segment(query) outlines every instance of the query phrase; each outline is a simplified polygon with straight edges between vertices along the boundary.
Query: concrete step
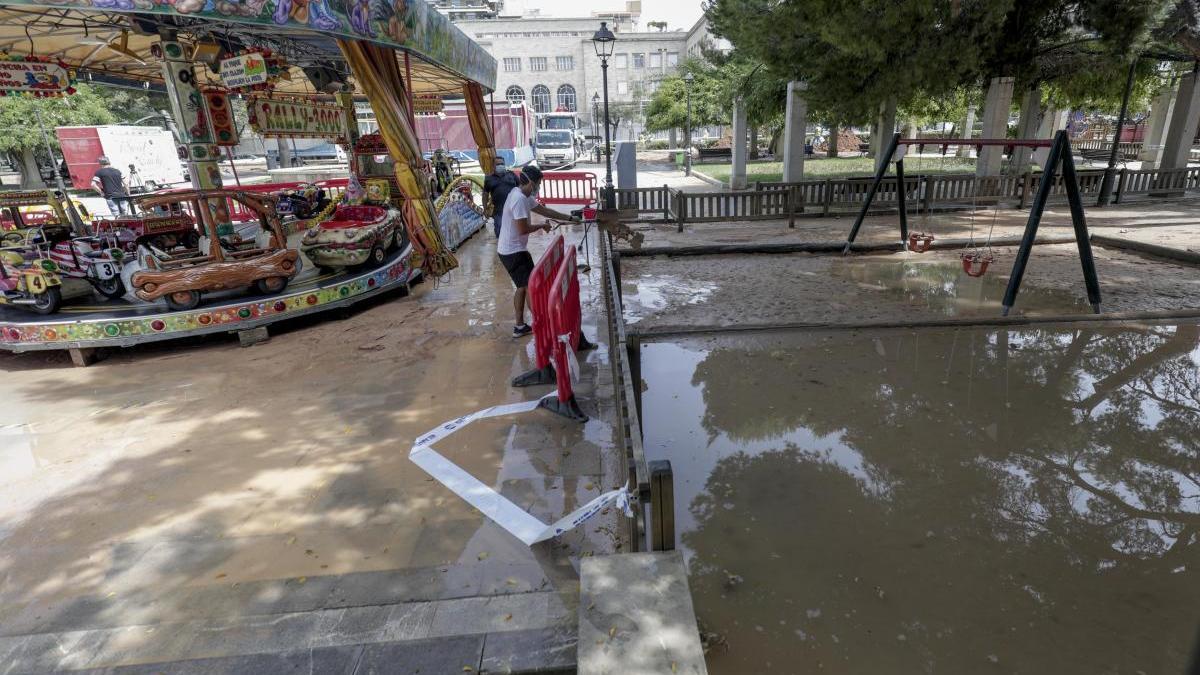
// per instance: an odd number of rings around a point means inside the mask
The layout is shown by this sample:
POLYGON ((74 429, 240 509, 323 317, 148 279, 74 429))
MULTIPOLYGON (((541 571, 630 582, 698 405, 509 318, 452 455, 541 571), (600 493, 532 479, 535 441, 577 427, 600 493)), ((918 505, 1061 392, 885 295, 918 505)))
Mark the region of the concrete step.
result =
POLYGON ((453 653, 460 638, 479 638, 460 645, 478 645, 478 662, 472 666, 471 646, 463 652, 467 661, 446 672, 464 673, 463 665, 475 668, 519 657, 517 672, 551 672, 562 663, 562 645, 569 640, 572 668, 578 609, 578 583, 569 565, 563 570, 531 563, 498 562, 255 582, 187 587, 155 592, 153 602, 132 593, 127 597, 79 596, 57 604, 32 604, 6 615, 0 626, 0 674, 66 670, 103 669, 158 663, 160 672, 228 672, 216 659, 240 658, 228 664, 236 670, 244 663, 256 673, 265 664, 284 672, 307 659, 355 659, 354 669, 370 664, 376 653, 407 653, 409 644, 433 640, 414 653, 453 653))
POLYGON ((581 569, 578 651, 578 672, 582 675, 649 675, 661 673, 704 675, 707 671, 688 583, 686 566, 680 551, 655 553, 637 553, 588 558, 583 561, 581 569))
POLYGON ((575 631, 567 629, 538 629, 466 635, 405 641, 321 647, 282 652, 152 663, 75 671, 87 675, 158 675, 165 672, 180 675, 271 674, 276 673, 317 673, 333 675, 370 675, 388 673, 411 673, 460 675, 464 672, 563 675, 575 673, 575 631))

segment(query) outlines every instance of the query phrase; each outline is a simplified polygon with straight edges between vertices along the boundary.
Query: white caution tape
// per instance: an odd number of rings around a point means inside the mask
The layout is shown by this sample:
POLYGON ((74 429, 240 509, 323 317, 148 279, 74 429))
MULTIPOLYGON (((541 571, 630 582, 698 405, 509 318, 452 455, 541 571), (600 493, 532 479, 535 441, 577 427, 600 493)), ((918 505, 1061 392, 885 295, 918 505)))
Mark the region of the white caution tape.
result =
POLYGON ((570 334, 558 335, 558 339, 564 346, 568 361, 568 368, 571 382, 576 384, 579 380, 579 375, 580 369, 577 357, 574 349, 571 343, 570 334))
POLYGON ((628 486, 604 493, 550 525, 545 524, 437 452, 431 445, 476 420, 532 411, 539 407, 541 400, 556 396, 550 393, 543 399, 491 407, 447 422, 416 439, 410 451, 410 459, 442 484, 527 545, 547 540, 576 527, 609 506, 614 504, 629 516, 633 515, 628 486))

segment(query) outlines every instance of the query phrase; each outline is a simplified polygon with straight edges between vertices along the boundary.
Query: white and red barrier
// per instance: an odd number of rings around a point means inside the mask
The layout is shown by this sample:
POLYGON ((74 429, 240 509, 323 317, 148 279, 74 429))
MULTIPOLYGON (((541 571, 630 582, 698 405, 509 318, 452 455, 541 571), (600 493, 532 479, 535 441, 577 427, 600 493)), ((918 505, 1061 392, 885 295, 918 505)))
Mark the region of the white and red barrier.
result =
POLYGON ((554 384, 556 375, 551 360, 553 352, 553 335, 548 316, 547 309, 550 287, 562 263, 565 245, 563 235, 558 235, 537 262, 530 276, 528 287, 528 299, 533 324, 535 348, 535 368, 513 379, 512 386, 517 387, 554 384))
POLYGON ((597 201, 597 179, 593 172, 545 171, 543 175, 538 197, 543 204, 562 204, 585 205, 597 201))
POLYGON ((576 248, 572 245, 565 250, 562 262, 549 290, 547 305, 548 322, 553 334, 553 359, 556 375, 557 397, 544 397, 540 406, 574 420, 585 422, 588 418, 580 408, 574 394, 573 383, 579 379, 579 369, 575 351, 592 347, 581 333, 581 317, 580 291, 576 267, 576 248))

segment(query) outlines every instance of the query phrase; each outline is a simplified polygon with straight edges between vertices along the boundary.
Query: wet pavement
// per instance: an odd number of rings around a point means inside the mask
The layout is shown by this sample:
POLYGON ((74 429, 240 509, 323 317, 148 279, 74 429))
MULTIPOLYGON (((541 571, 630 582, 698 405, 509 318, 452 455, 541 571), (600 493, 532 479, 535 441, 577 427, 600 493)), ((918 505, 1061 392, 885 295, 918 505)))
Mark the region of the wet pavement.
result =
MULTIPOLYGON (((409 636, 420 637, 574 625, 579 556, 614 552, 625 545, 616 513, 605 514, 552 542, 527 548, 423 472, 406 458, 414 437, 445 421, 491 405, 534 398, 550 389, 512 390, 509 380, 532 366, 532 340, 511 340, 511 284, 494 254, 494 236, 478 234, 459 253, 462 266, 445 278, 415 287, 411 298, 385 297, 341 320, 320 318, 283 325, 267 343, 244 350, 228 336, 120 350, 92 368, 74 369, 64 353, 0 354, 4 403, 0 410, 0 665, 21 636, 170 625, 176 628, 123 637, 118 651, 110 634, 74 651, 72 664, 104 665, 142 660, 227 655, 264 645, 200 642, 187 637, 199 630, 187 621, 229 622, 244 616, 411 602, 432 603, 512 596, 492 609, 422 609, 409 636)), ((479 422, 438 444, 440 452, 547 523, 625 481, 624 459, 614 455, 611 414, 604 400, 607 351, 605 346, 581 356, 583 380, 576 390, 592 420, 582 426, 543 412, 479 422)), ((595 341, 605 337, 597 328, 599 269, 582 278, 585 333, 595 341)), ((536 257, 550 238, 534 236, 530 245, 536 257)))
POLYGON ((785 672, 924 672, 1182 673, 1200 635, 1200 342, 1200 325, 1192 324, 1007 330, 943 329, 750 334, 647 343, 641 349, 646 457, 673 462, 677 542, 687 554, 696 609, 711 648, 707 662, 712 673, 785 672))

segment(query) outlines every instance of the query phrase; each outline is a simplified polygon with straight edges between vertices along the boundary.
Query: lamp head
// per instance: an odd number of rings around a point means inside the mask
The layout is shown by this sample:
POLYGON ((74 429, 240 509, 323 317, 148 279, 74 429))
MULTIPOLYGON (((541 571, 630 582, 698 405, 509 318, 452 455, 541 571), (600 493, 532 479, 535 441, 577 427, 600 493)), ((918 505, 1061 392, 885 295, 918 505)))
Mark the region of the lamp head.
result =
POLYGON ((601 22, 600 30, 596 31, 592 39, 595 49, 596 55, 603 59, 608 59, 612 54, 615 46, 616 36, 607 28, 607 22, 601 22))

